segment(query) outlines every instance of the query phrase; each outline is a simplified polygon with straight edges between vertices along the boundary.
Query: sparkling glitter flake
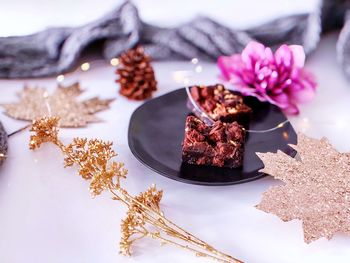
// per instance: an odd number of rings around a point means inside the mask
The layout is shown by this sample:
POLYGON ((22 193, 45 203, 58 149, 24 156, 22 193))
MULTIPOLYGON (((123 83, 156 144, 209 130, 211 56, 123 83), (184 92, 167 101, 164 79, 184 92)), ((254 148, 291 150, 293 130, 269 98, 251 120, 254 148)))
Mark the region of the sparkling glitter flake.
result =
POLYGON ((298 134, 298 145, 292 147, 297 150, 301 158, 301 162, 281 152, 276 153, 257 153, 264 163, 265 167, 262 171, 271 175, 285 183, 284 185, 272 187, 264 193, 261 203, 257 205, 257 208, 266 212, 275 214, 284 221, 289 221, 293 219, 302 219, 305 243, 309 243, 322 237, 331 239, 335 233, 340 232, 350 235, 350 153, 340 153, 334 149, 327 139, 323 138, 320 140, 310 138, 302 134, 298 134))
POLYGON ((96 97, 88 100, 78 101, 77 97, 83 93, 79 83, 74 83, 74 84, 66 87, 58 86, 51 96, 45 88, 39 88, 25 87, 18 95, 20 99, 19 102, 15 103, 2 104, 1 106, 5 108, 5 113, 11 117, 17 119, 31 121, 46 116, 56 116, 60 118, 60 125, 63 127, 81 127, 86 126, 88 123, 100 121, 93 113, 108 109, 110 104, 115 99, 109 99, 103 100, 96 97))

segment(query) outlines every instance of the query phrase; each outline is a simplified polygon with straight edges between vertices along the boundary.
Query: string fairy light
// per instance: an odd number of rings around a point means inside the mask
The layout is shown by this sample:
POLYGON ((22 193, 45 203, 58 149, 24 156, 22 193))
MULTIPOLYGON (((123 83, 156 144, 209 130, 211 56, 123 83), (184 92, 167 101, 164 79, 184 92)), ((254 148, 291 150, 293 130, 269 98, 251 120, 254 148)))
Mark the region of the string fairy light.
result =
MULTIPOLYGON (((190 60, 190 64, 195 67, 190 70, 181 70, 173 71, 172 76, 175 82, 185 85, 188 98, 190 102, 194 107, 195 113, 208 125, 212 125, 214 122, 198 105, 193 99, 189 90, 189 85, 193 76, 203 72, 203 67, 197 57, 195 57, 190 60)), ((274 127, 264 130, 250 130, 246 129, 246 132, 255 133, 260 133, 271 132, 278 129, 282 128, 291 121, 285 120, 274 127)), ((337 128, 342 128, 347 127, 348 122, 342 119, 340 119, 333 122, 318 122, 316 123, 328 124, 333 126, 337 128)), ((74 73, 79 69, 84 72, 90 70, 93 63, 91 62, 83 62, 74 73)), ((303 118, 301 121, 301 130, 304 132, 309 128, 310 124, 308 118, 303 118)), ((119 65, 120 61, 119 58, 115 57, 110 60, 110 65, 115 67, 119 65)), ((29 125, 26 126, 7 135, 10 137, 28 128, 29 125)), ((65 74, 61 74, 56 77, 57 82, 62 83, 65 79, 65 74)), ((282 136, 286 139, 289 135, 287 133, 283 132, 282 136)))
POLYGON ((190 102, 194 107, 193 111, 195 115, 200 116, 204 123, 206 123, 208 125, 212 125, 214 124, 214 120, 207 115, 199 106, 195 101, 192 96, 191 91, 190 93, 190 88, 187 86, 185 89, 189 100, 190 102))
POLYGON ((88 71, 90 68, 90 63, 88 62, 84 62, 86 63, 83 63, 80 67, 82 71, 88 71))
POLYGON ((12 132, 13 133, 8 134, 8 137, 10 137, 25 130, 31 126, 31 124, 29 124, 25 126, 12 132))
POLYGON ((193 64, 197 64, 199 62, 198 58, 192 58, 191 63, 193 64))
POLYGON ((201 73, 203 69, 201 65, 199 65, 195 67, 196 74, 197 73, 201 73))
POLYGON ((0 161, 6 159, 7 157, 7 155, 3 153, 0 153, 0 161))
POLYGON ((288 132, 284 131, 282 134, 283 138, 286 140, 290 139, 289 138, 289 136, 288 132))
MULTIPOLYGON (((84 72, 85 72, 89 71, 92 67, 94 63, 94 62, 84 62, 75 70, 73 72, 69 73, 69 75, 73 74, 80 70, 84 72)), ((115 57, 116 58, 112 58, 109 62, 111 66, 115 67, 119 65, 120 63, 120 62, 119 58, 115 57)), ((59 83, 63 82, 68 74, 61 74, 56 76, 56 81, 59 83)), ((95 62, 100 62, 105 60, 96 60, 95 62)))
MULTIPOLYGON (((196 102, 193 98, 189 88, 188 85, 185 89, 189 100, 190 102, 194 107, 193 111, 195 115, 200 116, 200 117, 203 121, 205 123, 208 125, 212 125, 216 122, 207 114, 206 114, 196 102)), ((284 127, 284 126, 291 121, 288 120, 286 120, 282 122, 271 128, 263 130, 252 130, 243 128, 243 130, 244 130, 249 133, 262 133, 271 132, 284 127)))
MULTIPOLYGON (((190 60, 190 64, 195 65, 195 68, 190 71, 184 70, 175 71, 173 72, 173 76, 174 80, 178 83, 182 83, 186 85, 190 84, 190 78, 193 74, 192 73, 194 72, 198 74, 198 73, 202 73, 203 69, 203 66, 199 64, 200 60, 195 57, 190 60)), ((93 66, 94 62, 84 62, 74 71, 68 74, 73 74, 80 70, 84 72, 89 71, 93 66)), ((115 58, 110 59, 109 64, 114 67, 115 67, 119 66, 120 62, 119 58, 117 57, 113 57, 115 58)), ((56 81, 60 83, 65 81, 66 77, 67 74, 61 74, 56 76, 56 81)), ((95 60, 98 61, 105 61, 103 60, 95 60)))
POLYGON ((58 75, 56 78, 57 82, 63 82, 65 78, 65 76, 61 74, 62 75, 58 75))
POLYGON ((175 82, 181 84, 188 85, 189 83, 190 78, 192 75, 191 76, 191 71, 185 70, 177 70, 172 72, 172 77, 175 82))
POLYGON ((0 153, 0 161, 3 161, 7 159, 11 159, 15 157, 14 156, 5 154, 4 153, 0 153))
POLYGON ((189 78, 185 77, 183 81, 184 81, 184 83, 186 86, 189 85, 190 81, 189 78))
POLYGON ((113 58, 110 60, 110 64, 113 66, 118 66, 120 62, 119 59, 120 58, 113 58))
MULTIPOLYGON (((284 127, 287 123, 291 123, 290 122, 289 120, 286 120, 282 122, 271 128, 263 130, 251 130, 243 128, 246 132, 253 133, 262 133, 271 132, 284 127)), ((287 137, 284 134, 282 135, 285 137, 287 137)), ((287 135, 288 137, 288 134, 287 135)))
MULTIPOLYGON (((61 83, 65 81, 67 75, 70 75, 76 73, 80 70, 80 71, 85 72, 89 71, 94 63, 92 62, 85 62, 81 64, 77 69, 72 72, 68 74, 61 74, 56 76, 56 81, 59 83, 61 83)), ((117 66, 119 64, 119 60, 118 58, 114 58, 110 60, 110 64, 113 66, 117 66)), ((99 61, 104 61, 102 60, 96 60, 96 62, 99 61)))

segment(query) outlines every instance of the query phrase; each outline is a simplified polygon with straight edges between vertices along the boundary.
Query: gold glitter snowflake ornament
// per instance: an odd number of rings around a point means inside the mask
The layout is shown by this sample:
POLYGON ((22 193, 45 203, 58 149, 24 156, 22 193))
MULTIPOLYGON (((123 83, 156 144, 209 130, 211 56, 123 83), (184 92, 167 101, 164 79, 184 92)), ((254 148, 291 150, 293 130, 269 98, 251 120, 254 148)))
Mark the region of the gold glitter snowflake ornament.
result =
POLYGON ((322 237, 331 239, 335 233, 340 232, 350 235, 350 153, 340 153, 330 144, 326 138, 319 140, 310 138, 300 133, 298 135, 298 144, 292 147, 298 152, 301 158, 299 161, 281 152, 273 153, 257 153, 263 162, 265 167, 262 171, 284 182, 284 185, 276 186, 272 187, 264 193, 261 201, 257 208, 266 212, 275 214, 284 221, 289 221, 295 219, 302 220, 305 242, 309 243, 322 237))
POLYGON ((47 116, 56 116, 60 118, 60 125, 63 127, 84 127, 89 123, 101 121, 94 114, 100 111, 106 110, 114 99, 107 99, 103 100, 96 97, 86 100, 78 101, 77 97, 83 93, 79 83, 75 83, 66 87, 58 86, 54 92, 50 95, 47 89, 41 88, 24 87, 18 94, 19 102, 3 104, 1 106, 5 109, 5 113, 11 117, 17 119, 31 121, 47 116))

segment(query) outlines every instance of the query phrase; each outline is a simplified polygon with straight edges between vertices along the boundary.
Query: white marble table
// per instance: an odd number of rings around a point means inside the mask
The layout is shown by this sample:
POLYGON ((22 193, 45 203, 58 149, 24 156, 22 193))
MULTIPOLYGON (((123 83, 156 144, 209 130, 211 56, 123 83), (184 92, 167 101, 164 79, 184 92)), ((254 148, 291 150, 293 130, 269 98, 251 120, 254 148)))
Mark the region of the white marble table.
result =
MULTIPOLYGON (((28 151, 29 132, 24 132, 10 138, 9 158, 0 169, 0 263, 47 263, 178 262, 206 262, 186 252, 170 246, 161 247, 155 241, 143 241, 137 244, 133 258, 125 258, 118 254, 120 220, 124 217, 125 209, 117 203, 108 199, 107 195, 93 199, 89 196, 87 183, 77 176, 75 169, 63 169, 61 155, 55 147, 46 145, 36 152, 28 151)), ((62 129, 61 136, 67 144, 75 136, 92 138, 97 137, 114 142, 114 148, 119 154, 118 159, 124 161, 130 172, 125 186, 133 193, 144 191, 152 182, 164 190, 163 209, 167 216, 177 223, 214 246, 249 263, 302 262, 332 263, 349 262, 350 254, 350 237, 339 234, 330 241, 321 239, 308 245, 303 242, 303 235, 300 220, 284 223, 274 215, 266 214, 254 208, 259 201, 263 192, 279 182, 269 177, 245 184, 221 187, 210 187, 185 184, 165 178, 149 170, 136 160, 127 146, 127 132, 130 115, 141 103, 129 101, 117 94, 117 85, 112 81, 115 77, 113 68, 106 63, 96 62, 88 72, 76 72, 65 77, 66 84, 79 79, 87 91, 85 96, 117 97, 110 110, 98 114, 105 121, 80 129, 62 129)), ((307 67, 315 73, 319 82, 318 93, 314 101, 302 107, 300 116, 290 118, 295 129, 316 137, 327 136, 339 150, 350 151, 349 125, 350 117, 350 81, 346 80, 336 60, 335 46, 337 35, 332 34, 323 38, 315 53, 308 58, 307 67)), ((271 16, 312 9, 317 1, 279 1, 278 6, 271 0, 263 1, 249 0, 235 4, 234 8, 225 8, 225 1, 219 1, 216 8, 212 8, 212 1, 176 1, 176 4, 158 0, 152 1, 136 1, 141 8, 141 15, 146 21, 170 25, 184 21, 197 12, 205 13, 227 24, 242 26, 264 20, 271 16), (249 14, 249 16, 231 15, 238 14, 249 14), (181 3, 187 3, 183 9, 181 3)), ((0 23, 6 25, 0 28, 0 35, 32 33, 49 25, 78 25, 96 18, 115 5, 115 0, 103 0, 97 6, 93 0, 61 1, 43 5, 41 0, 15 0, 1 2, 0 23), (85 7, 84 12, 80 12, 82 3, 85 7)), ((154 64, 159 84, 158 96, 182 86, 174 80, 174 71, 193 69, 192 64, 184 62, 158 62, 154 64)), ((16 100, 15 94, 25 84, 44 86, 52 90, 56 84, 56 77, 33 80, 0 80, 0 103, 16 100)), ((191 80, 202 83, 213 83, 217 81, 218 71, 215 64, 202 64, 203 72, 191 80)), ((9 133, 23 126, 24 122, 14 120, 1 113, 0 118, 9 133)))
MULTIPOLYGON (((62 165, 62 156, 55 147, 48 145, 33 153, 27 148, 29 132, 24 132, 9 139, 9 158, 0 170, 0 261, 4 263, 39 262, 61 263, 68 262, 201 262, 201 260, 188 253, 169 246, 161 247, 154 241, 140 242, 135 248, 135 255, 131 258, 125 258, 118 254, 119 225, 125 211, 119 204, 110 200, 105 196, 91 199, 88 192, 88 184, 78 177, 74 169, 64 169, 62 165)), ((115 142, 114 148, 119 154, 118 159, 124 161, 129 171, 126 187, 133 193, 139 193, 155 182, 164 192, 163 208, 168 217, 216 247, 249 263, 294 262, 348 262, 350 238, 339 234, 330 241, 322 239, 308 245, 304 243, 300 220, 284 223, 275 216, 260 211, 254 208, 264 191, 278 182, 269 177, 256 181, 240 185, 217 187, 208 187, 185 184, 168 179, 151 171, 138 162, 129 150, 127 143, 127 132, 130 115, 141 103, 129 101, 118 95, 112 67, 105 63, 99 62, 93 64, 88 72, 79 72, 66 76, 66 84, 79 79, 87 91, 86 96, 100 95, 104 97, 117 97, 110 110, 98 114, 105 121, 80 129, 63 129, 61 135, 64 141, 68 142, 75 136, 97 137, 115 142)), ((327 136, 339 150, 350 151, 349 131, 350 93, 349 83, 343 75, 335 57, 336 33, 325 37, 316 51, 308 60, 307 67, 316 74, 319 84, 317 96, 313 102, 302 107, 300 116, 291 118, 292 123, 296 129, 316 137, 327 136)), ((181 86, 174 79, 174 71, 192 68, 191 64, 184 62, 154 62, 160 90, 154 95, 158 96, 181 86)), ((48 87, 52 90, 56 83, 55 77, 35 80, 0 80, 0 103, 16 100, 15 93, 22 88, 23 83, 48 87)), ((203 64, 203 73, 194 80, 203 83, 212 83, 216 81, 218 70, 214 64, 203 64)), ((1 114, 0 118, 9 133, 21 127, 25 124, 1 114)))

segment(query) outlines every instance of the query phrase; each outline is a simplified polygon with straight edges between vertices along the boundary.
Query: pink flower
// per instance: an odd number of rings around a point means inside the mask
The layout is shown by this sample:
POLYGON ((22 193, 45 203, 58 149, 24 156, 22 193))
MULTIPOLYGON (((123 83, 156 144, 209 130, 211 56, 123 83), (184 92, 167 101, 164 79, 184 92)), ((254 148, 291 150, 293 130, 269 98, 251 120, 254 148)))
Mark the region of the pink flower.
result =
POLYGON ((271 49, 257 42, 250 42, 240 54, 235 54, 231 56, 221 56, 218 60, 218 65, 221 71, 223 79, 228 81, 234 86, 230 88, 240 92, 244 95, 253 96, 257 97, 260 101, 267 101, 278 106, 287 113, 292 114, 299 114, 297 104, 309 101, 314 97, 316 87, 316 83, 312 75, 304 70, 305 54, 302 46, 296 45, 283 45, 278 48, 274 54, 271 49))

